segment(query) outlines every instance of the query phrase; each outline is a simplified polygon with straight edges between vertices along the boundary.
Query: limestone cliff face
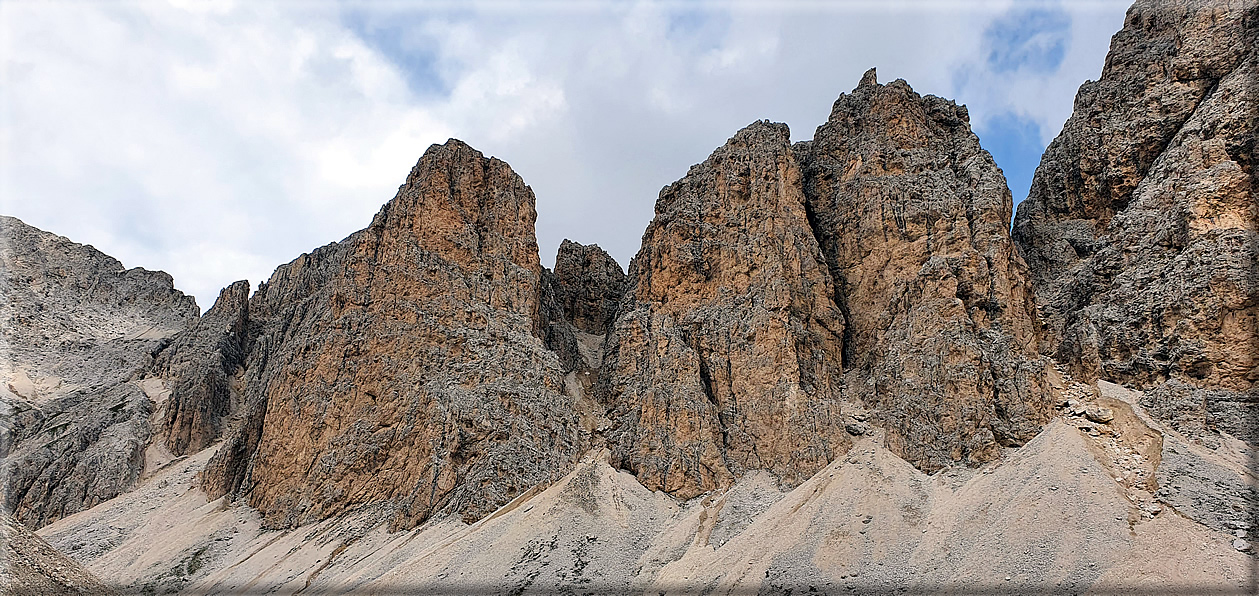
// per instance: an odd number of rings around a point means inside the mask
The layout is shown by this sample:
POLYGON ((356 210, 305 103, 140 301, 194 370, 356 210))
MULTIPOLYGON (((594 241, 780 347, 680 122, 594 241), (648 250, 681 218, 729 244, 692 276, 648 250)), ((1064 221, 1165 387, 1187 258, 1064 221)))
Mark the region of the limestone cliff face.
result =
POLYGON ((1254 440, 1254 382, 1259 379, 1259 206, 1255 195, 1254 152, 1259 129, 1257 45, 1259 36, 1259 5, 1192 1, 1140 2, 1129 9, 1123 30, 1115 35, 1100 79, 1080 87, 1072 117, 1047 150, 1015 222, 1015 238, 1033 271, 1047 327, 1046 350, 1082 378, 1100 378, 1157 391, 1147 394, 1147 407, 1184 429, 1217 427, 1254 440))
POLYGON ((454 140, 426 151, 395 198, 383 207, 368 228, 280 267, 248 303, 250 353, 245 363, 243 419, 207 468, 205 479, 210 494, 238 491, 266 515, 267 524, 281 526, 319 519, 368 503, 391 505, 394 526, 414 526, 438 511, 458 512, 470 521, 492 511, 525 490, 564 473, 577 456, 576 418, 570 398, 561 394, 563 381, 560 363, 535 334, 540 328, 541 269, 534 234, 534 194, 507 165, 454 140))
POLYGON ((1008 232, 1012 199, 1002 174, 970 129, 966 109, 942 98, 918 95, 902 80, 879 86, 872 68, 853 92, 839 97, 827 122, 817 129, 814 140, 795 146, 803 172, 803 192, 811 223, 835 284, 836 300, 846 318, 843 352, 851 389, 876 410, 887 430, 891 449, 928 472, 961 460, 975 463, 995 458, 999 445, 1018 445, 1032 437, 1047 418, 1049 403, 1044 363, 1037 354, 1037 319, 1024 264, 1016 254, 1008 232))
POLYGON ((644 485, 686 498, 727 485, 750 469, 768 469, 789 485, 804 480, 850 446, 840 414, 841 358, 844 319, 834 302, 835 289, 807 221, 799 172, 786 125, 757 122, 742 130, 679 181, 661 190, 654 219, 644 234, 642 248, 630 267, 629 289, 609 336, 601 385, 614 427, 608 433, 615 464, 631 470, 644 485))
POLYGON ((130 488, 143 471, 153 403, 139 377, 168 338, 195 322, 199 311, 193 299, 173 289, 169 274, 123 267, 121 263, 95 249, 37 229, 11 217, 0 217, 0 382, 0 472, 4 493, 4 508, 32 529, 107 500, 130 488))

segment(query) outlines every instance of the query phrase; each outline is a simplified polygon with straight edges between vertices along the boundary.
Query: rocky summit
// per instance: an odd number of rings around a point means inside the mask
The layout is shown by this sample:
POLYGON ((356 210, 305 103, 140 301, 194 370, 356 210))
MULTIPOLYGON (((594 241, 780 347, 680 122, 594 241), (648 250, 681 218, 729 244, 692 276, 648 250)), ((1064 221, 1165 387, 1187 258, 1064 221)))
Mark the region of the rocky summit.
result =
POLYGON ((660 192, 640 249, 626 270, 598 246, 563 241, 551 270, 540 265, 534 193, 507 164, 455 140, 430 147, 367 228, 278 267, 266 282, 230 284, 204 314, 161 273, 129 268, 95 249, 0 217, 0 449, 4 489, 2 593, 675 593, 1254 593, 1259 355, 1259 210, 1254 181, 1259 3, 1141 0, 1130 9, 1099 78, 1081 86, 1072 116, 1047 150, 1017 216, 1002 172, 971 129, 967 108, 867 72, 808 139, 793 144, 786 124, 754 121, 660 192))
MULTIPOLYGON (((542 274, 534 233, 534 194, 507 165, 454 140, 426 151, 395 198, 384 206, 368 228, 280 267, 248 300, 245 328, 248 349, 239 383, 239 404, 238 422, 206 469, 205 482, 210 494, 236 494, 265 514, 268 525, 291 526, 367 505, 383 507, 392 523, 409 528, 440 512, 456 512, 471 521, 490 513, 527 489, 554 479, 580 456, 575 409, 565 393, 562 364, 540 339, 542 274)), ((233 334, 233 325, 218 328, 233 334)))
POLYGON ((607 405, 614 425, 608 434, 615 463, 633 472, 644 485, 685 499, 728 485, 749 470, 768 469, 790 486, 804 480, 849 448, 841 407, 841 358, 844 317, 834 301, 834 286, 808 224, 797 166, 786 125, 759 121, 742 130, 683 178, 662 190, 640 251, 630 266, 628 291, 609 336, 599 396, 607 405))

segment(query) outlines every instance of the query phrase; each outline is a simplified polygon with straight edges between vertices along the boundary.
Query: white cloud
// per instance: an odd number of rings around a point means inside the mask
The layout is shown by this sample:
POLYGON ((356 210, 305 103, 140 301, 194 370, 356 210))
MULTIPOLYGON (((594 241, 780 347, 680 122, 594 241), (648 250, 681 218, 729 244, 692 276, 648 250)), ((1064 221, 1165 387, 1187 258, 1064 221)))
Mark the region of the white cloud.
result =
MULTIPOLYGON (((787 121, 796 139, 810 138, 838 94, 854 87, 864 69, 877 65, 882 82, 903 76, 918 90, 970 102, 973 119, 1012 110, 1042 123, 1042 133, 1052 136, 1070 111, 1074 90, 1085 77, 1096 77, 1110 34, 1119 27, 1114 6, 1073 22, 1063 66, 1052 75, 998 77, 984 69, 980 30, 1010 6, 1006 3, 905 3, 889 9, 874 3, 712 4, 639 2, 539 5, 374 4, 238 3, 28 4, 0 3, 3 93, 0 180, 4 211, 43 228, 98 247, 129 265, 163 269, 207 308, 221 287, 238 278, 263 281, 275 266, 366 225, 428 145, 455 136, 512 164, 538 195, 540 249, 546 264, 563 237, 601 244, 626 265, 650 217, 657 192, 743 126, 759 117, 787 121), (367 25, 352 26, 351 11, 367 25)), ((1092 5, 1068 5, 1069 10, 1087 13, 1092 5)))

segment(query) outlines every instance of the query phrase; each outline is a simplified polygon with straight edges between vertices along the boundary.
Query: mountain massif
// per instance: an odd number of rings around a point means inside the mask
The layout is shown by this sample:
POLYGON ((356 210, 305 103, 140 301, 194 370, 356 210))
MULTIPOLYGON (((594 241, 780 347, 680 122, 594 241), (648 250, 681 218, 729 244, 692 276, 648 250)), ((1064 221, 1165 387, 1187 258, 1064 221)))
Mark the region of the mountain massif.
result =
POLYGON ((105 586, 146 593, 481 591, 509 593, 875 591, 952 588, 1078 593, 1122 588, 1246 590, 1259 578, 1246 532, 1259 527, 1255 448, 1259 443, 1259 215, 1254 172, 1259 5, 1140 1, 1130 9, 1099 80, 1084 83, 1063 132, 1050 145, 1017 214, 1002 172, 972 131, 966 107, 866 73, 808 140, 793 143, 786 124, 754 121, 660 193, 638 253, 626 270, 597 246, 563 242, 551 271, 540 264, 534 193, 508 165, 455 140, 430 147, 367 228, 283 264, 252 292, 247 280, 230 285, 203 315, 164 273, 130 269, 95 250, 5 217, 0 220, 3 341, 0 435, 8 560, 24 562, 0 577, 6 593, 92 592, 105 586))

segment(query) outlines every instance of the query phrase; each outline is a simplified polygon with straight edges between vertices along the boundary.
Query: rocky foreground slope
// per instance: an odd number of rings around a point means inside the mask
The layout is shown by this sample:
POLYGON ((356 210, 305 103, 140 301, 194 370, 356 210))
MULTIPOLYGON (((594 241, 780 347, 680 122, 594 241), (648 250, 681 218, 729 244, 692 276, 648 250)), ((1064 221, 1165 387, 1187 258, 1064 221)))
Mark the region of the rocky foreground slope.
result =
POLYGON ((824 592, 973 587, 994 591, 1107 592, 1125 586, 1186 592, 1254 590, 1258 574, 1246 534, 1259 527, 1255 463, 1257 223, 1252 154, 1257 129, 1253 96, 1259 5, 1186 2, 1135 4, 1114 42, 1101 79, 1082 86, 1073 117, 1049 149, 1010 234, 1011 197, 1001 172, 970 129, 966 108, 867 73, 808 141, 792 144, 785 124, 754 122, 661 192, 641 249, 626 272, 600 248, 564 242, 551 272, 539 264, 533 193, 508 165, 455 140, 431 147, 368 228, 281 266, 251 294, 248 281, 229 285, 204 315, 160 273, 125 269, 99 252, 5 218, 3 224, 4 413, 0 439, 6 511, 113 586, 148 592, 477 590, 481 591, 824 592))
MULTIPOLYGON (((853 448, 791 491, 782 490, 767 472, 749 473, 728 489, 684 502, 645 488, 633 475, 608 465, 608 451, 593 451, 558 482, 529 492, 472 525, 453 515, 407 531, 391 532, 370 509, 288 530, 266 529, 259 511, 206 498, 196 487, 196 475, 213 449, 173 464, 129 494, 43 528, 39 534, 96 573, 131 592, 392 594, 405 593, 611 593, 726 594, 807 592, 838 593, 1049 593, 1054 594, 1241 593, 1253 586, 1254 558, 1235 549, 1231 534, 1214 531, 1148 499, 1142 486, 1163 453, 1178 453, 1195 468, 1244 469, 1245 457, 1224 457, 1155 422, 1134 405, 1140 396, 1103 382, 1100 397, 1081 404, 1111 407, 1116 419, 1105 425, 1068 415, 1049 424, 1034 440, 979 469, 957 466, 928 476, 884 448, 882 431, 855 439, 853 448)), ((1192 473, 1173 481, 1192 482, 1192 473)))

